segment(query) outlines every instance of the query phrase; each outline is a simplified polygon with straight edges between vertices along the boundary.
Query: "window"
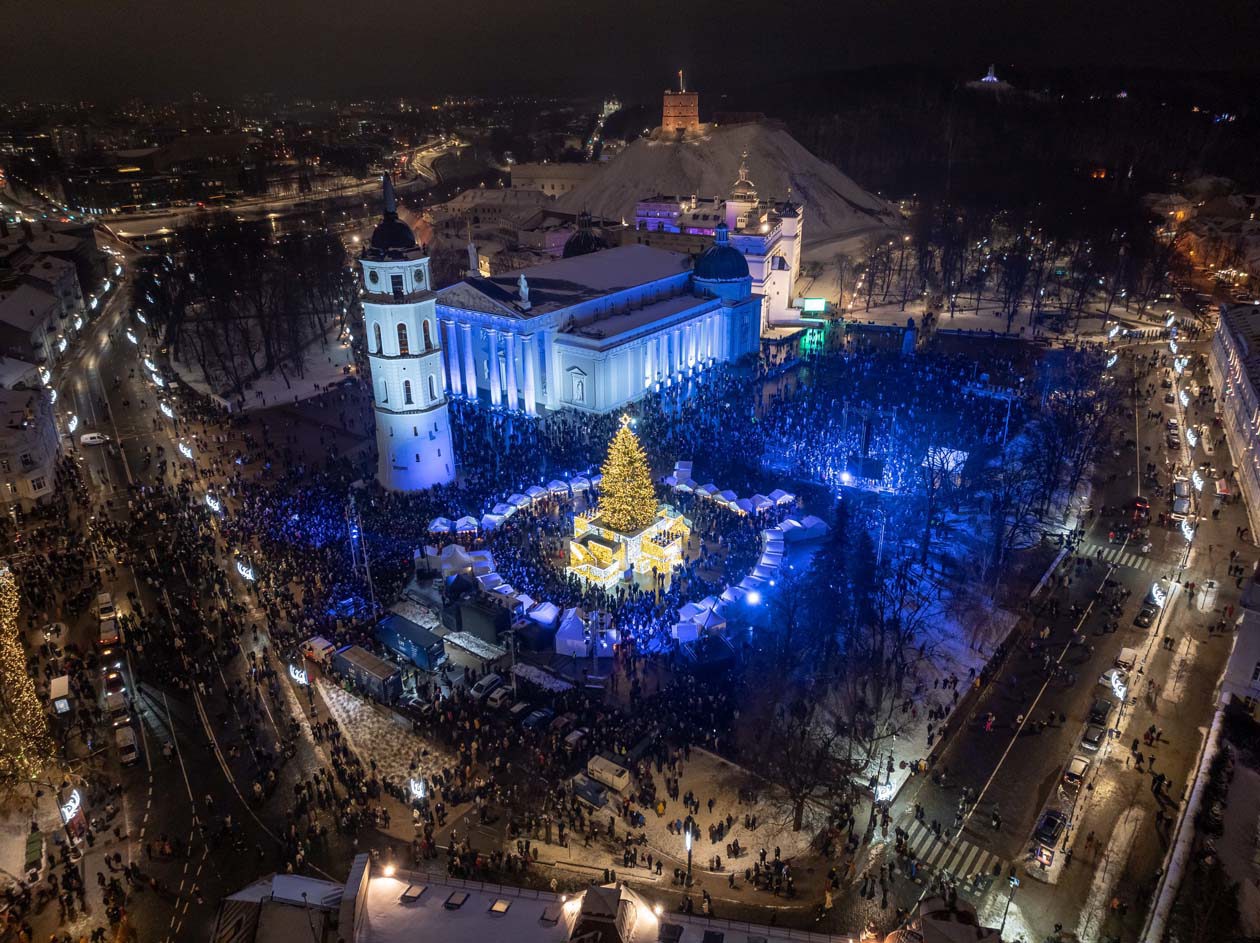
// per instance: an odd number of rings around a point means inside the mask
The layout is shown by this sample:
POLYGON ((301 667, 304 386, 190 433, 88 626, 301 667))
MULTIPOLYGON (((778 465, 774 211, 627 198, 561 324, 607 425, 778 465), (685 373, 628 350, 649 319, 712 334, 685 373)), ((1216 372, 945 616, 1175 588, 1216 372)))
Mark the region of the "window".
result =
POLYGON ((7 483, 8 490, 10 495, 17 495, 17 490, 16 486, 14 482, 11 481, 7 483))
POLYGON ((423 267, 417 267, 413 273, 413 280, 416 290, 423 290, 425 283, 425 272, 423 267))
POLYGON ((405 324, 399 323, 397 327, 398 344, 399 348, 399 354, 404 356, 409 354, 409 349, 407 329, 405 324))
POLYGON ((388 386, 386 382, 382 381, 381 384, 381 394, 380 401, 383 403, 388 403, 388 386))
POLYGON ((382 351, 382 334, 380 325, 378 323, 373 325, 374 347, 373 352, 380 354, 382 351))
POLYGON ((3 458, 5 459, 0 459, 0 468, 3 472, 7 473, 11 471, 11 464, 8 458, 3 458))
POLYGON ((497 914, 503 914, 507 913, 511 905, 511 901, 504 898, 498 898, 489 906, 489 912, 497 914))
POLYGON ((33 492, 40 492, 46 488, 46 479, 42 476, 31 479, 31 487, 33 492))
POLYGON ((424 346, 425 351, 431 351, 433 348, 430 325, 427 320, 422 323, 422 327, 424 346))
POLYGON ((391 288, 393 295, 397 298, 403 297, 404 293, 404 287, 403 276, 400 274, 391 274, 391 288))
POLYGON ((1260 661, 1258 661, 1255 666, 1253 672, 1252 679, 1251 679, 1253 683, 1260 682, 1260 661))
POLYGON ((374 285, 379 282, 379 273, 373 269, 368 271, 368 279, 370 283, 374 285))
POLYGON ((408 405, 414 404, 413 403, 411 384, 409 380, 404 380, 404 403, 408 405))
POLYGON ((32 457, 29 453, 22 453, 20 456, 20 462, 23 468, 31 468, 34 464, 32 457))
POLYGON ((431 374, 428 379, 429 397, 430 401, 434 401, 437 399, 435 383, 435 379, 431 374))
POLYGON ((421 459, 419 453, 415 453, 415 461, 416 463, 420 463, 421 459))
POLYGON ((418 437, 418 427, 414 426, 413 427, 413 437, 418 437))

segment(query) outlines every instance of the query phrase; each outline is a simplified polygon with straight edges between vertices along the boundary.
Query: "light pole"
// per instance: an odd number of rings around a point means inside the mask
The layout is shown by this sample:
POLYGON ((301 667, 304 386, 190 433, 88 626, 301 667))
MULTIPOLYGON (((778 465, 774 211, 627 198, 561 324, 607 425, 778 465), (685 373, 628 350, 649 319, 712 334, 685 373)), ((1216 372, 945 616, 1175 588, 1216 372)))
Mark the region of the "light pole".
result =
POLYGON ((1014 874, 1014 866, 1012 866, 1009 878, 1010 891, 999 931, 999 938, 1003 935, 1004 929, 1012 902, 1017 890, 1020 885, 1020 880, 1014 874))
POLYGON ((691 824, 686 825, 685 840, 685 844, 687 855, 686 886, 690 886, 692 878, 692 841, 691 824))

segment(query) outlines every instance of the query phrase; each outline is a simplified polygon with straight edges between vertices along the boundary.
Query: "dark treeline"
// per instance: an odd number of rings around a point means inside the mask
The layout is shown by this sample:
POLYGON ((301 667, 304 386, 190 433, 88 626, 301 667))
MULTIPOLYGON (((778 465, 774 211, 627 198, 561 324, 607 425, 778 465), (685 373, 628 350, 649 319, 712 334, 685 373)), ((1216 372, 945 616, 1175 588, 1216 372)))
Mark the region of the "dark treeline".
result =
MULTIPOLYGON (((721 107, 754 109, 785 122, 802 143, 867 187, 898 196, 947 193, 952 197, 972 196, 1007 206, 1032 200, 1059 187, 1063 178, 1105 171, 1097 186, 1145 193, 1200 174, 1226 175, 1245 187, 1260 186, 1260 165, 1255 161, 1260 129, 1254 109, 1254 76, 1226 74, 1118 73, 1099 71, 1024 76, 996 71, 1010 86, 999 90, 975 88, 956 76, 920 69, 880 68, 797 79, 723 97, 721 107)), ((974 79, 983 74, 984 64, 979 64, 974 79)))

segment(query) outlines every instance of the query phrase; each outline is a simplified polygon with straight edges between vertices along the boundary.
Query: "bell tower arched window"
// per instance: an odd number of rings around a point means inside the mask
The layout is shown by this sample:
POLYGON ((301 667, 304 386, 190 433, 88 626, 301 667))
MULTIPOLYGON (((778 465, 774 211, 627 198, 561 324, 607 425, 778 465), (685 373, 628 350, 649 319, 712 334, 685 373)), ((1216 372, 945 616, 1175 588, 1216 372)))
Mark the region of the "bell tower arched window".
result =
POLYGON ((382 353, 382 331, 379 323, 373 325, 374 339, 374 352, 378 354, 382 353))
POLYGON ((424 346, 425 352, 433 350, 433 345, 430 326, 429 322, 426 320, 422 322, 422 327, 424 346))
POLYGON ((437 398, 435 383, 435 379, 431 374, 428 378, 428 388, 430 401, 435 401, 437 398))
POLYGON ((397 332, 399 351, 399 355, 405 356, 409 354, 409 349, 407 328, 405 324, 399 323, 397 326, 397 332))
POLYGON ((404 380, 404 402, 408 405, 412 405, 413 401, 411 384, 410 380, 404 380))

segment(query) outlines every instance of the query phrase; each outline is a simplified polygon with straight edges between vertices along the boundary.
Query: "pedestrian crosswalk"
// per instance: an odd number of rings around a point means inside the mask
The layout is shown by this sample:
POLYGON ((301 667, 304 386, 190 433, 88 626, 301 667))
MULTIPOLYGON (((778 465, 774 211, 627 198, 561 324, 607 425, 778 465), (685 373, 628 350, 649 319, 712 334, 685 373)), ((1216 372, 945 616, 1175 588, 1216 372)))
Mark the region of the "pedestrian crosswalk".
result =
POLYGON ((963 880, 969 879, 978 873, 989 874, 995 865, 1005 866, 1000 857, 958 836, 948 839, 943 837, 938 838, 926 822, 913 819, 908 826, 902 826, 908 834, 907 846, 911 854, 917 861, 919 869, 931 868, 938 872, 942 871, 949 872, 955 879, 963 880))
POLYGON ((1154 572, 1162 566, 1147 554, 1142 554, 1131 549, 1123 548, 1119 545, 1097 544, 1086 542, 1082 549, 1084 555, 1090 558, 1146 572, 1154 572))

